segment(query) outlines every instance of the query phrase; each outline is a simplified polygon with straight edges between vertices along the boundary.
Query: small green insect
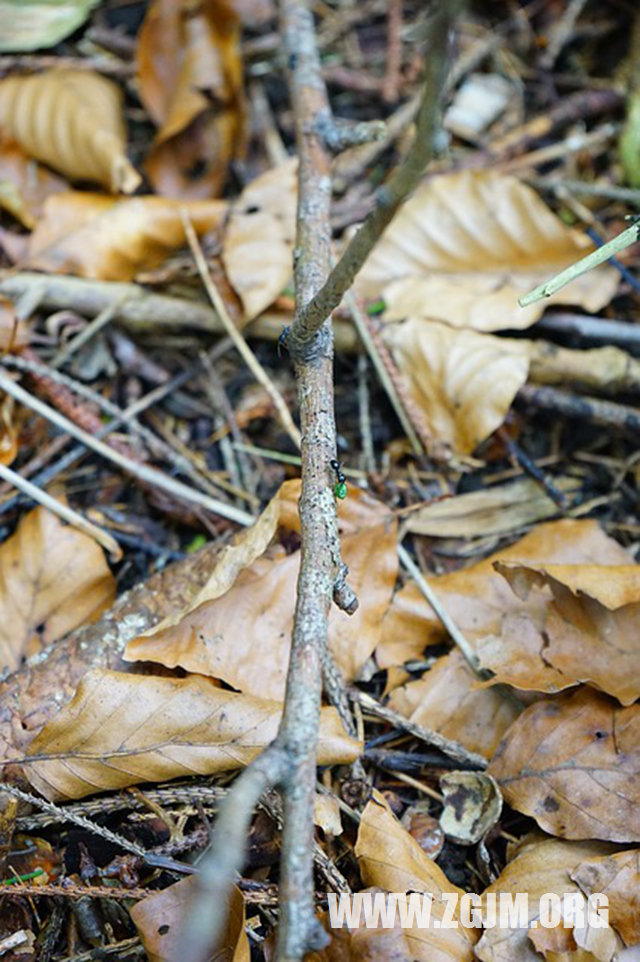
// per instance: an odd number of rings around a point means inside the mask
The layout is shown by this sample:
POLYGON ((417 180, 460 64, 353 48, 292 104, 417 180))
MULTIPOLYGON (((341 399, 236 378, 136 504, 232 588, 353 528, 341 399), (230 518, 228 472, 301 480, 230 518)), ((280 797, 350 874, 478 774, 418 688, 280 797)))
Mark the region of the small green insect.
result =
POLYGON ((340 462, 335 459, 331 459, 330 465, 336 474, 336 483, 334 487, 334 494, 336 498, 343 500, 347 497, 348 490, 345 476, 341 469, 340 462))

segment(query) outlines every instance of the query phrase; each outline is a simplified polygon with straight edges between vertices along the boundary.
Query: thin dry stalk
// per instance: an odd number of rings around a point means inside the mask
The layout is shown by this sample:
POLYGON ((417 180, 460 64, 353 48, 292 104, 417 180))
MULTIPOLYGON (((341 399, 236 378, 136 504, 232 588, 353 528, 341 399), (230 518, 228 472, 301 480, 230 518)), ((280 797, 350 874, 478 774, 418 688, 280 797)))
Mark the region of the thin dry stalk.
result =
POLYGON ((231 340, 254 377, 264 388, 272 400, 284 428, 296 447, 300 449, 300 432, 294 423, 285 401, 275 385, 248 345, 231 318, 211 276, 205 260, 199 240, 189 218, 188 214, 184 208, 181 212, 186 236, 201 279, 211 303, 231 340))

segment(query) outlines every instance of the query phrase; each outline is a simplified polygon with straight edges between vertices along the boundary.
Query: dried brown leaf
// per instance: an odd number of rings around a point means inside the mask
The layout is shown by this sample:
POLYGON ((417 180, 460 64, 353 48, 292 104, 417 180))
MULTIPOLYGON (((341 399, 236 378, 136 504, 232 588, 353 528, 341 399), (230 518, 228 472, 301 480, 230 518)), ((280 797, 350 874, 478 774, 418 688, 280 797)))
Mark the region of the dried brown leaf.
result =
POLYGON ((445 324, 423 319, 411 318, 403 323, 386 328, 386 337, 400 370, 408 379, 411 396, 424 415, 432 436, 439 441, 446 443, 459 453, 468 454, 502 424, 517 392, 527 379, 529 363, 526 353, 504 345, 499 338, 465 329, 457 330, 445 324))
POLYGON ((394 690, 391 694, 388 706, 416 724, 424 726, 458 742, 469 750, 491 758, 502 738, 520 713, 517 704, 496 691, 478 689, 476 676, 471 672, 459 651, 455 650, 437 660, 435 665, 420 678, 394 690))
MULTIPOLYGON (((173 962, 178 957, 180 945, 180 932, 186 918, 189 902, 193 896, 195 880, 191 877, 182 880, 140 901, 130 909, 130 913, 150 962, 173 962)), ((242 893, 234 886, 231 896, 226 927, 219 940, 211 950, 213 958, 219 962, 250 962, 249 942, 245 930, 245 909, 242 893)))
MULTIPOLYGON (((134 675, 97 669, 88 673, 79 684, 75 697, 40 732, 29 747, 29 757, 21 760, 26 774, 35 788, 50 799, 79 798, 97 791, 107 791, 146 781, 163 781, 173 778, 231 770, 246 766, 276 735, 283 704, 222 690, 212 680, 194 675, 184 679, 134 675)), ((345 733, 334 708, 322 708, 317 764, 351 763, 358 757, 361 745, 345 733)))
POLYGON ((140 96, 159 130, 145 167, 154 187, 162 195, 180 198, 209 198, 219 193, 226 178, 229 163, 244 147, 244 108, 239 24, 232 5, 224 0, 206 0, 195 5, 187 0, 155 0, 149 6, 138 38, 137 53, 137 71, 140 96), (192 171, 201 168, 195 178, 192 171))
MULTIPOLYGON (((578 564, 623 565, 631 563, 629 555, 617 542, 605 535, 596 521, 563 519, 538 526, 517 542, 466 568, 429 579, 441 601, 460 629, 471 638, 499 635, 503 616, 511 611, 522 611, 522 605, 493 566, 496 561, 511 561, 532 564, 578 564)), ((401 664, 410 658, 419 656, 427 645, 442 641, 446 635, 431 607, 414 584, 409 584, 397 592, 382 625, 382 641, 376 652, 376 661, 383 668, 401 664)))
POLYGON ((118 86, 110 80, 94 72, 55 69, 35 75, 10 77, 0 81, 0 126, 5 134, 16 140, 26 152, 72 180, 85 180, 97 183, 114 192, 132 193, 140 184, 140 177, 125 155, 125 132, 122 117, 122 95, 118 86))
MULTIPOLYGON (((567 685, 585 680, 628 705, 640 698, 640 570, 639 566, 569 565, 545 565, 536 567, 498 562, 495 569, 503 574, 519 597, 526 600, 535 588, 548 589, 546 595, 549 599, 539 631, 541 642, 539 667, 536 672, 538 683, 546 665, 550 667, 548 674, 564 676, 567 685)), ((503 630, 501 638, 505 647, 501 675, 504 681, 509 681, 509 655, 518 645, 514 631, 506 638, 503 630)), ((520 685, 524 687, 538 688, 538 685, 520 685)))
POLYGON ((579 955, 574 955, 577 945, 586 943, 595 954, 586 958, 608 960, 620 946, 612 930, 607 928, 597 929, 586 924, 581 926, 577 917, 575 928, 570 919, 568 903, 563 909, 563 923, 551 929, 540 927, 540 899, 544 894, 553 893, 561 896, 579 893, 578 885, 571 880, 571 871, 583 860, 603 855, 612 847, 602 842, 589 841, 580 843, 535 837, 520 848, 515 857, 503 870, 499 877, 483 894, 483 920, 487 923, 490 918, 486 898, 489 893, 528 897, 528 926, 504 928, 499 925, 486 928, 476 947, 476 955, 484 962, 539 962, 539 951, 546 955, 550 952, 570 952, 569 958, 577 962, 579 955))
POLYGON ((497 751, 488 770, 498 782, 506 801, 515 809, 533 817, 544 830, 561 837, 575 839, 595 838, 623 842, 640 840, 640 705, 621 708, 610 698, 585 687, 576 693, 565 693, 533 704, 514 722, 497 751))
POLYGON ((571 877, 586 895, 601 893, 608 897, 609 921, 628 947, 640 943, 640 850, 635 849, 600 857, 590 857, 581 863, 571 871, 571 877))
POLYGON ((509 328, 527 328, 539 318, 550 302, 579 305, 592 313, 607 305, 617 288, 618 280, 614 268, 604 266, 584 276, 549 299, 524 309, 517 306, 518 297, 586 254, 593 244, 586 236, 568 228, 550 211, 533 190, 513 177, 489 170, 465 171, 432 177, 407 201, 385 232, 356 281, 362 295, 375 299, 383 297, 387 305, 387 320, 413 316, 440 320, 455 326, 487 331, 509 328))
POLYGON ((25 654, 31 654, 82 624, 95 618, 112 603, 115 595, 115 581, 105 560, 102 549, 89 536, 65 524, 55 515, 40 507, 23 517, 16 531, 0 548, 0 662, 4 668, 16 669, 25 654))
MULTIPOLYGON (((516 480, 453 496, 427 505, 407 515, 404 522, 407 530, 413 533, 445 538, 458 537, 467 539, 516 532, 536 522, 548 519, 559 513, 558 507, 535 479, 523 477, 516 480)), ((580 481, 570 477, 553 477, 554 485, 564 493, 575 492, 580 486, 580 481)))
POLYGON ((155 266, 163 261, 170 252, 186 243, 180 208, 186 210, 197 233, 201 235, 217 227, 224 216, 226 205, 223 201, 193 201, 182 203, 159 197, 148 196, 119 200, 105 195, 75 192, 65 192, 49 198, 44 204, 44 214, 31 237, 27 266, 45 271, 73 274, 94 279, 130 281, 138 271, 155 266))
POLYGON ((218 548, 217 544, 209 544, 194 554, 171 564, 118 597, 113 606, 95 621, 79 628, 43 650, 37 658, 31 660, 0 682, 0 758, 11 759, 20 758, 43 725, 57 714, 62 706, 73 698, 80 680, 87 672, 96 667, 124 671, 130 668, 122 660, 122 651, 128 640, 172 612, 181 609, 188 604, 206 580, 214 563, 218 548))
POLYGON ((442 870, 425 853, 417 842, 394 816, 384 798, 379 792, 375 791, 362 814, 355 850, 363 882, 369 886, 377 886, 388 892, 418 892, 432 895, 431 926, 423 929, 416 925, 405 933, 411 958, 420 962, 460 962, 473 959, 473 945, 476 935, 472 929, 433 927, 433 920, 442 921, 445 909, 442 893, 449 893, 461 895, 462 891, 451 884, 442 870))
POLYGON ((297 160, 293 159, 258 177, 246 187, 238 200, 233 204, 223 240, 222 260, 230 282, 242 301, 247 323, 273 303, 291 278, 297 196, 297 160))
POLYGON ((28 344, 29 340, 29 330, 24 320, 18 318, 14 302, 0 295, 0 350, 7 352, 16 351, 28 344))
MULTIPOLYGON (((260 558, 277 523, 286 531, 289 522, 296 531, 299 522, 292 510, 300 485, 286 484, 253 528, 239 537, 234 548, 237 562, 232 570, 226 570, 230 556, 223 555, 210 583, 179 621, 164 625, 128 643, 124 656, 131 661, 151 661, 218 678, 246 693, 277 699, 283 698, 295 603, 295 589, 299 567, 299 550, 287 555, 278 544, 260 558)), ((334 606, 329 615, 329 646, 339 668, 347 679, 354 679, 379 642, 381 619, 389 605, 397 573, 396 524, 379 503, 351 488, 349 503, 338 509, 343 518, 341 547, 343 559, 349 568, 349 582, 361 601, 358 610, 351 617, 334 606), (370 565, 375 554, 376 565, 370 565)))
POLYGON ((29 229, 33 229, 42 211, 43 203, 49 195, 68 189, 68 183, 29 157, 15 141, 2 140, 0 144, 0 206, 7 211, 29 229))

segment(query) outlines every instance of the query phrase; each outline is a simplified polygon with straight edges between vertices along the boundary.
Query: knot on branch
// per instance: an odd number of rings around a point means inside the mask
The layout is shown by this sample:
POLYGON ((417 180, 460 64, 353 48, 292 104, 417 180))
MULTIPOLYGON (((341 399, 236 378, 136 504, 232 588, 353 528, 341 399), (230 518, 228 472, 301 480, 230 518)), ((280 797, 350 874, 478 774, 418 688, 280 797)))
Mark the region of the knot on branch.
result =
POLYGON ((338 153, 348 148, 383 139, 386 133, 386 125, 384 121, 377 120, 369 121, 355 121, 335 119, 331 116, 323 115, 316 119, 315 125, 315 131, 323 140, 328 150, 334 153, 338 153))
POLYGON ((311 364, 315 361, 332 357, 333 353, 333 335, 330 322, 324 324, 316 331, 297 321, 289 330, 286 341, 286 347, 294 364, 311 364))
POLYGON ((351 615, 355 613, 359 606, 359 601, 354 591, 348 584, 346 580, 348 573, 348 567, 344 562, 340 562, 339 572, 335 580, 333 588, 333 599, 335 604, 342 610, 351 615))

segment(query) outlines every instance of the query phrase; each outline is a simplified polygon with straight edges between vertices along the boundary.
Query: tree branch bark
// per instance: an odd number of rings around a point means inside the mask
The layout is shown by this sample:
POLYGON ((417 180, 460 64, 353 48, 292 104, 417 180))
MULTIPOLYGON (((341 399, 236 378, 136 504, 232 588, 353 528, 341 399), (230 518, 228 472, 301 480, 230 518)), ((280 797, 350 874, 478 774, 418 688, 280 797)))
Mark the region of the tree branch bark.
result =
MULTIPOLYGON (((330 149, 326 132, 335 128, 322 75, 312 15, 306 0, 280 0, 281 20, 299 155, 297 229, 294 263, 296 312, 286 343, 295 369, 301 429, 302 486, 299 507, 301 530, 301 562, 284 709, 278 735, 265 755, 278 763, 270 773, 283 788, 283 839, 280 881, 280 919, 276 957, 279 962, 299 962, 305 953, 323 948, 330 938, 315 916, 313 894, 314 805, 316 788, 316 751, 324 667, 327 663, 328 619, 332 600, 351 613, 358 602, 346 585, 339 544, 332 461, 337 456, 333 387, 333 337, 330 315, 398 206, 416 184, 431 153, 440 93, 444 79, 448 33, 459 5, 457 0, 437 6, 432 28, 426 84, 422 98, 415 143, 402 167, 380 193, 377 207, 331 273, 330 179, 330 149)), ((189 942, 189 933, 195 929, 204 937, 208 922, 210 944, 214 941, 224 917, 215 909, 216 931, 212 931, 213 902, 224 910, 235 872, 240 866, 241 853, 225 851, 229 845, 237 846, 251 808, 266 785, 261 758, 251 764, 233 786, 217 819, 213 847, 203 861, 197 898, 186 921, 179 961, 202 962, 208 957, 203 937, 189 942)))

